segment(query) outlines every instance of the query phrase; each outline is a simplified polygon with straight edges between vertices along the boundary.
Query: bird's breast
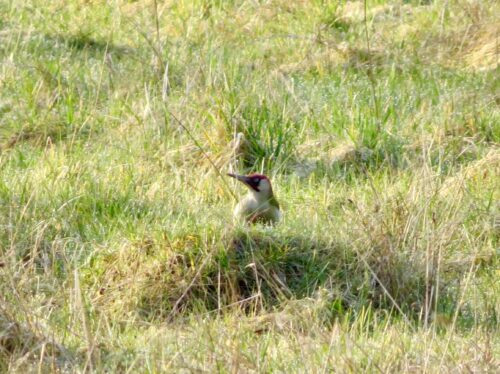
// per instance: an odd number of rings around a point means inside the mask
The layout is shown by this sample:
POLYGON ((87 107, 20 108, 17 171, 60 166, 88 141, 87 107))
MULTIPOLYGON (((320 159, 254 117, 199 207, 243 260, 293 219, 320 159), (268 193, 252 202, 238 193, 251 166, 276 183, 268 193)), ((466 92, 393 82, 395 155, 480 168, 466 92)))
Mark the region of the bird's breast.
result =
POLYGON ((270 204, 269 201, 260 202, 251 195, 246 197, 241 201, 237 205, 234 211, 235 217, 239 219, 243 219, 249 222, 276 222, 280 220, 281 214, 279 209, 275 206, 270 204))

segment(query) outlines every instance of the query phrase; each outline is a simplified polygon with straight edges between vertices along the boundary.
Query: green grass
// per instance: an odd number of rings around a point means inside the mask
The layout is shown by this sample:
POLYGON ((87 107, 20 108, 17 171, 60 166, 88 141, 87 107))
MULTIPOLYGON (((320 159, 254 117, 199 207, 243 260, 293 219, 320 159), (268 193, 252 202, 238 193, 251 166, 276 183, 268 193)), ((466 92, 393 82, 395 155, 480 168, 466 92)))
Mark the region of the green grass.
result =
POLYGON ((23 372, 216 372, 493 372, 499 365, 499 214, 500 132, 497 1, 369 1, 365 2, 279 1, 169 1, 165 2, 0 1, 0 317, 0 371, 23 372), (269 174, 285 217, 277 227, 246 227, 233 223, 231 210, 244 188, 224 176, 229 170, 269 174))

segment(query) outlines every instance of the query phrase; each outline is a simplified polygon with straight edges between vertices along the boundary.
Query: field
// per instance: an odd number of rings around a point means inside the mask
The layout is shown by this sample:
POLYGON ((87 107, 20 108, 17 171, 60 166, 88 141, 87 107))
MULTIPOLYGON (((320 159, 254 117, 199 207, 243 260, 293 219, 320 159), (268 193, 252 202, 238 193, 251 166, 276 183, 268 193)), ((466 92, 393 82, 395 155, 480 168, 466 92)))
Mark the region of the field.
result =
POLYGON ((199 372, 275 372, 494 373, 500 365, 500 281, 499 245, 500 223, 500 3, 493 0, 256 1, 160 0, 121 1, 0 0, 0 372, 116 372, 120 373, 199 372), (234 223, 231 210, 246 188, 225 175, 229 172, 262 172, 270 177, 285 218, 275 227, 234 223))

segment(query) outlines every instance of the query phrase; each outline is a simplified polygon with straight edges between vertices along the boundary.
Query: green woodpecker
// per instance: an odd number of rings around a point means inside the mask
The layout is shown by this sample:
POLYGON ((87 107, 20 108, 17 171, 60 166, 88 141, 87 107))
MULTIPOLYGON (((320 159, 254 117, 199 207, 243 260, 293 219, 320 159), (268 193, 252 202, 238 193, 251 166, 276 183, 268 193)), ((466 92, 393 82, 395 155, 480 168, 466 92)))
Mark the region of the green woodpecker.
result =
POLYGON ((270 180, 265 175, 257 174, 253 174, 246 176, 229 173, 228 176, 232 177, 243 183, 249 188, 249 193, 236 205, 234 212, 235 217, 250 223, 260 222, 269 224, 276 223, 280 220, 281 216, 279 205, 273 193, 270 180))

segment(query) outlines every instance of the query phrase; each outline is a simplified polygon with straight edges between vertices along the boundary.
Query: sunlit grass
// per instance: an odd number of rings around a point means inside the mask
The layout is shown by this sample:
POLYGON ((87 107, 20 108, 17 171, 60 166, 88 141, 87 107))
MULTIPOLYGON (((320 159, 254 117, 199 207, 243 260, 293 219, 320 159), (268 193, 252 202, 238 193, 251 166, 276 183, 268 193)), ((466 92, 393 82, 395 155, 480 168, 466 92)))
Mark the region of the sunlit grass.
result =
POLYGON ((0 9, 0 125, 0 371, 177 371, 338 372, 493 371, 499 364, 498 318, 500 289, 498 280, 499 157, 498 60, 492 52, 498 6, 495 1, 369 1, 359 2, 149 1, 126 2, 32 1, 22 3, 3 0, 0 9), (231 208, 244 190, 223 176, 228 170, 269 174, 285 217, 277 227, 245 227, 232 222, 231 208))

